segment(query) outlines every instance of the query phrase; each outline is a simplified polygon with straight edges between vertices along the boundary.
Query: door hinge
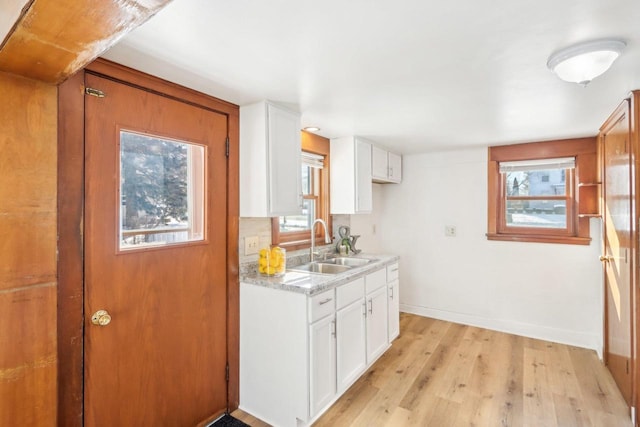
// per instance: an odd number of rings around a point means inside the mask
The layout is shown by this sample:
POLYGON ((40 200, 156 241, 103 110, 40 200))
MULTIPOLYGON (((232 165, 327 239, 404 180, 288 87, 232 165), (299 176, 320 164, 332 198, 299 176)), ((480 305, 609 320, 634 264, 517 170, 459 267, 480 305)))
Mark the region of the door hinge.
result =
POLYGON ((93 96, 100 98, 104 98, 106 96, 104 92, 98 89, 90 88, 91 87, 86 87, 85 90, 85 94, 93 96))
POLYGON ((229 366, 230 365, 226 364, 225 371, 225 378, 226 382, 229 382, 229 366))
POLYGON ((230 143, 229 138, 227 135, 225 143, 226 147, 225 152, 226 157, 229 157, 230 149, 230 143))
POLYGON ((626 373, 629 374, 629 360, 626 360, 626 373))

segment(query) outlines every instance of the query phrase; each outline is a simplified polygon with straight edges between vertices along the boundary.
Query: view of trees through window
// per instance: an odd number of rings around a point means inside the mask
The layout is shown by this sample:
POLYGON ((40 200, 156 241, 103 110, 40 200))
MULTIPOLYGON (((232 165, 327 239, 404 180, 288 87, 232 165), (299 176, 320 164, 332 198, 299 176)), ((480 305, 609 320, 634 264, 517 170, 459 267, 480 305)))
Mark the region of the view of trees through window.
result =
MULTIPOLYGON (((141 245, 173 243, 194 240, 193 229, 191 221, 193 199, 192 195, 193 175, 190 169, 195 159, 203 160, 203 147, 130 132, 121 132, 120 155, 121 210, 120 215, 121 248, 141 245)), ((202 163, 195 169, 202 171, 202 163)))

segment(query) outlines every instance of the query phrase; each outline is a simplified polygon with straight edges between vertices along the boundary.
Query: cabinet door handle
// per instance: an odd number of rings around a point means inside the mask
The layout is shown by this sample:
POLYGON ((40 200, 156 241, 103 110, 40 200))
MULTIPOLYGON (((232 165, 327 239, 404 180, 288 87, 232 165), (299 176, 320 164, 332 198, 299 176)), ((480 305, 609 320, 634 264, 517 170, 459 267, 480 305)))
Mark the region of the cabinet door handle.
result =
POLYGON ((333 300, 331 299, 333 298, 328 298, 319 302, 319 305, 323 305, 333 300))
POLYGON ((393 177, 393 169, 391 166, 389 169, 389 176, 392 177, 393 177))
POLYGON ((369 299, 369 314, 371 314, 372 316, 373 308, 372 299, 369 299))
POLYGON ((302 193, 300 193, 299 196, 299 207, 302 209, 304 206, 304 198, 302 193))
POLYGON ((391 292, 390 294, 390 298, 393 299, 394 299, 394 289, 395 288, 391 287, 389 288, 391 292))
POLYGON ((333 320, 331 323, 331 333, 334 338, 336 337, 336 320, 333 320))
POLYGON ((362 305, 363 309, 363 316, 366 317, 367 317, 367 304, 365 301, 362 305))
POLYGON ((398 269, 400 268, 397 267, 393 268, 389 271, 394 272, 398 271, 398 269))

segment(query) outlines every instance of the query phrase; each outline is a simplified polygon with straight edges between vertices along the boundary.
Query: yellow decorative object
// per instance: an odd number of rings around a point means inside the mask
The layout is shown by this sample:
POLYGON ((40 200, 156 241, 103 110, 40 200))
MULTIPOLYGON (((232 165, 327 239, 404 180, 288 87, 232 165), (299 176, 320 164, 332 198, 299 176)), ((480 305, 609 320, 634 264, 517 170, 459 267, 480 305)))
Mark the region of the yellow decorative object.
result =
POLYGON ((263 248, 259 251, 258 268, 259 273, 268 276, 279 276, 284 274, 286 269, 286 250, 276 246, 270 249, 268 248, 263 248))

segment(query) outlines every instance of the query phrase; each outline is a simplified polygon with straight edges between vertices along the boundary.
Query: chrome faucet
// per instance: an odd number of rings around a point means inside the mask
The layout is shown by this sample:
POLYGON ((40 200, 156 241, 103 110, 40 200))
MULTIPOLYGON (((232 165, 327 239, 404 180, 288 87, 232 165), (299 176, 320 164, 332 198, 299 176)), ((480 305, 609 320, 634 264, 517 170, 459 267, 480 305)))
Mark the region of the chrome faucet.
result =
POLYGON ((315 254, 315 227, 316 223, 320 223, 323 227, 325 236, 325 243, 327 244, 331 243, 331 239, 329 235, 325 221, 321 219, 316 219, 313 223, 311 227, 311 239, 310 256, 310 260, 312 263, 315 259, 316 252, 315 254))

